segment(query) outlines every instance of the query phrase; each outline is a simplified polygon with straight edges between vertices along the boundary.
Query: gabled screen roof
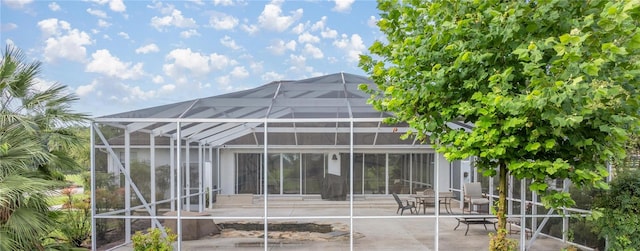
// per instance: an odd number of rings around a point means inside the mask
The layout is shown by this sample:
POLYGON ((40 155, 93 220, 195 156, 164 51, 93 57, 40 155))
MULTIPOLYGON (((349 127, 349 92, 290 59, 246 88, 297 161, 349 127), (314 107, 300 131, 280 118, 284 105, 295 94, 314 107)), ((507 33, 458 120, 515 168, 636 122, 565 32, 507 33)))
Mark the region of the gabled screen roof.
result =
POLYGON ((96 122, 127 129, 130 133, 142 131, 156 135, 177 135, 176 121, 180 121, 180 137, 207 144, 217 145, 230 143, 247 144, 260 144, 258 135, 265 131, 264 121, 269 120, 268 131, 281 134, 289 133, 292 137, 281 137, 287 139, 286 145, 295 145, 306 144, 305 135, 322 134, 335 134, 327 143, 338 144, 343 141, 342 136, 348 136, 350 122, 354 122, 354 130, 357 139, 365 144, 381 144, 379 135, 386 133, 399 133, 407 130, 405 125, 399 130, 394 126, 383 124, 382 119, 392 115, 375 110, 367 101, 371 96, 358 89, 358 85, 365 84, 374 89, 376 85, 367 77, 344 73, 338 73, 295 81, 285 80, 272 82, 252 89, 127 112, 95 118, 96 122))

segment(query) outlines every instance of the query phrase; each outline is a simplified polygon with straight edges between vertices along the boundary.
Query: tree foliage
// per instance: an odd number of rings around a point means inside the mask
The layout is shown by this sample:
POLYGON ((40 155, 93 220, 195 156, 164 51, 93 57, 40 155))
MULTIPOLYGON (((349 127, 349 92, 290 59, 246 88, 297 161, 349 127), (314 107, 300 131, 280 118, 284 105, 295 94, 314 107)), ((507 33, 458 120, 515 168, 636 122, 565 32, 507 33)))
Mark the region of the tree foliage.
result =
MULTIPOLYGON (((530 190, 542 195, 542 201, 550 207, 571 206, 574 202, 567 193, 550 189, 548 179, 569 179, 577 186, 607 187, 603 179, 607 175, 606 162, 623 158, 628 135, 638 130, 638 90, 640 70, 640 27, 640 2, 633 0, 612 1, 600 0, 579 1, 563 0, 525 1, 460 1, 380 0, 378 4, 381 15, 378 25, 387 40, 374 42, 369 48, 370 54, 361 56, 360 64, 378 86, 378 90, 369 90, 372 94, 371 102, 378 110, 394 112, 395 116, 389 122, 407 121, 415 131, 408 132, 437 145, 437 150, 451 160, 477 156, 477 167, 487 176, 498 175, 501 181, 499 207, 505 203, 506 176, 531 179, 530 190), (461 129, 456 123, 472 124, 472 129, 461 129)), ((499 226, 504 227, 504 208, 498 208, 499 226)))
POLYGON ((622 173, 614 179, 611 185, 611 189, 597 196, 594 202, 597 211, 594 215, 595 230, 599 233, 601 237, 608 237, 609 250, 635 250, 635 248, 640 247, 640 231, 638 231, 638 225, 640 225, 640 172, 638 169, 622 173))
POLYGON ((75 113, 70 110, 70 104, 77 99, 66 91, 65 86, 55 85, 44 89, 39 86, 38 77, 42 65, 38 62, 26 62, 23 53, 13 46, 7 46, 2 56, 0 70, 0 240, 0 250, 40 250, 44 248, 41 240, 50 233, 54 222, 50 217, 46 194, 62 180, 61 171, 78 167, 74 159, 67 154, 67 150, 79 142, 75 135, 67 130, 65 126, 76 125, 87 120, 86 115, 75 113))

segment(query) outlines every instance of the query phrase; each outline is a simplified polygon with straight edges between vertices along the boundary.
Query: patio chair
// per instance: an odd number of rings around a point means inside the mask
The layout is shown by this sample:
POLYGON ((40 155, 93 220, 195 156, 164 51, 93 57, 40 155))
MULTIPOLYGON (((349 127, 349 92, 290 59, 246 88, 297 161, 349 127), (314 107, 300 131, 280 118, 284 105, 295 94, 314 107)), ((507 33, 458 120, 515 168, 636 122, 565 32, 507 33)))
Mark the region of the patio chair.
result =
POLYGON ((475 206, 480 206, 489 205, 489 199, 485 197, 482 193, 481 187, 481 183, 477 182, 472 182, 474 183, 465 183, 463 188, 464 196, 464 202, 468 204, 469 212, 471 212, 474 205, 475 206))
POLYGON ((399 210, 401 213, 402 216, 404 211, 405 210, 409 209, 412 214, 414 213, 414 209, 416 208, 414 203, 411 203, 407 200, 405 205, 402 201, 398 196, 396 193, 394 193, 392 194, 398 205, 398 210, 397 208, 396 214, 397 214, 399 210), (400 211, 401 210, 402 208, 402 211, 400 211))
POLYGON ((418 196, 416 201, 417 203, 417 212, 419 212, 421 207, 423 208, 423 213, 427 214, 426 213, 426 208, 429 207, 435 207, 435 191, 432 189, 427 189, 423 191, 416 191, 416 195, 418 196))

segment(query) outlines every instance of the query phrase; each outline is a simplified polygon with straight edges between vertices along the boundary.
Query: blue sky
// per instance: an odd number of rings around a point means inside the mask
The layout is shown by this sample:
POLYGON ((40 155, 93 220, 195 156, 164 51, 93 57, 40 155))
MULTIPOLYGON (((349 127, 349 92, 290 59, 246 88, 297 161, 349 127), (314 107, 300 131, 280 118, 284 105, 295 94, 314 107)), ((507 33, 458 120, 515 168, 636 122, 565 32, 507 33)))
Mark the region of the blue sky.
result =
POLYGON ((276 80, 293 80, 339 72, 365 75, 358 66, 358 55, 367 52, 367 48, 382 35, 374 24, 379 18, 375 0, 363 0, 254 1, 246 0, 138 1, 104 0, 51 1, 29 0, 0 0, 1 41, 3 50, 7 44, 12 44, 24 51, 30 60, 37 60, 43 62, 43 71, 38 84, 44 87, 56 82, 67 86, 81 99, 73 105, 75 111, 87 113, 94 117, 226 93, 255 87, 276 80))

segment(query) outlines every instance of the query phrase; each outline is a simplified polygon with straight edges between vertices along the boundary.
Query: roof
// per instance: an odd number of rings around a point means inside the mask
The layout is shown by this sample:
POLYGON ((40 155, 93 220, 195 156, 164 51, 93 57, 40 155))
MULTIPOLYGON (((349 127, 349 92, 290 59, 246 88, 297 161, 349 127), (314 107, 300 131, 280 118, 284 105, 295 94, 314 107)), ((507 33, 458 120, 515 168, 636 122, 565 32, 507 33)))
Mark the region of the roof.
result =
POLYGON ((384 141, 388 144, 406 144, 406 140, 400 140, 398 136, 407 130, 406 126, 386 125, 382 123, 383 118, 390 117, 391 113, 385 113, 375 110, 367 101, 371 96, 357 88, 363 83, 375 89, 375 84, 367 77, 344 73, 337 73, 307 79, 275 81, 252 89, 121 113, 95 118, 96 122, 127 129, 131 132, 146 132, 155 135, 176 136, 179 130, 182 138, 210 145, 235 144, 261 145, 263 139, 262 134, 265 130, 266 121, 269 133, 277 133, 279 137, 272 137, 269 143, 287 145, 349 145, 350 123, 354 123, 355 142, 362 144, 378 144, 384 141), (324 140, 317 140, 320 134, 325 134, 324 140), (177 131, 177 123, 182 127, 177 131))

